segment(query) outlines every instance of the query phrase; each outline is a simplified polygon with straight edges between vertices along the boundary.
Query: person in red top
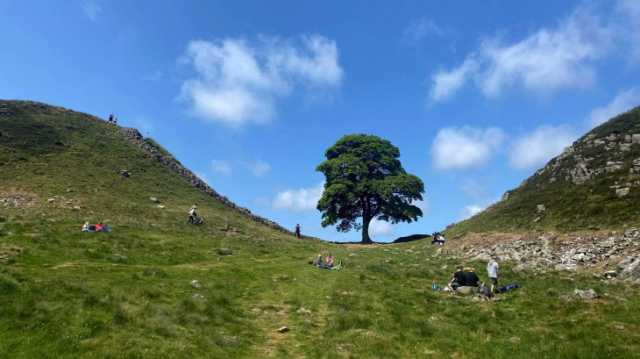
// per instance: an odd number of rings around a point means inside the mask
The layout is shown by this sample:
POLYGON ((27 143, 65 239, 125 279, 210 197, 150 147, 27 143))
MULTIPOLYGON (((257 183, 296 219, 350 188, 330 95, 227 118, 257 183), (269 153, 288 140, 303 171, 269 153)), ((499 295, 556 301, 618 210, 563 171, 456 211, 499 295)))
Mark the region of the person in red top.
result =
POLYGON ((97 232, 101 232, 103 230, 104 226, 102 222, 101 222, 95 225, 95 231, 97 232))

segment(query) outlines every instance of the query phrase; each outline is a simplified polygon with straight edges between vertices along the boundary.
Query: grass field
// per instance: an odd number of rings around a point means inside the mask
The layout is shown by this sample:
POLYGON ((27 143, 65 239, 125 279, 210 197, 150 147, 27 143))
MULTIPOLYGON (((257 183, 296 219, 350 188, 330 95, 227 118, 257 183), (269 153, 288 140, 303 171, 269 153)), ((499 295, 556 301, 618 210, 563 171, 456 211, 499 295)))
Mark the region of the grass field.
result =
MULTIPOLYGON (((607 283, 587 274, 512 272, 510 263, 503 264, 503 282, 519 282, 524 288, 501 295, 499 301, 483 302, 431 291, 431 283, 445 284, 458 261, 435 251, 427 242, 369 246, 339 245, 313 240, 301 240, 266 227, 208 197, 122 139, 116 128, 73 112, 21 103, 10 103, 11 117, 0 117, 0 199, 11 200, 0 204, 0 358, 439 358, 516 358, 613 358, 638 357, 640 350, 640 289, 620 283, 607 283), (318 270, 307 263, 319 252, 331 252, 345 263, 341 271, 318 270), (560 299, 577 288, 594 288, 602 298, 590 301, 560 299), (112 233, 80 233, 82 222, 104 220, 114 228, 112 233), (196 202, 207 222, 202 226, 186 225, 186 210, 196 202), (126 180, 117 174, 124 167, 133 174, 126 180), (158 198, 165 209, 149 200, 150 195, 158 198), (284 334, 276 330, 284 325, 291 329, 284 334)), ((485 263, 466 263, 482 269, 485 263)))

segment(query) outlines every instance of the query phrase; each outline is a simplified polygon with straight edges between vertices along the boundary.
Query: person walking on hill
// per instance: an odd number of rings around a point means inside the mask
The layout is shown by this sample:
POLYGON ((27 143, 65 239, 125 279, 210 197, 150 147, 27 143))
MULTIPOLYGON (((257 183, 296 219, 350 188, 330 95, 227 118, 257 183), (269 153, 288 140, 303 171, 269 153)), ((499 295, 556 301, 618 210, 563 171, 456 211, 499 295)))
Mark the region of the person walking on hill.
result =
POLYGON ((497 262, 495 257, 491 257, 491 258, 487 265, 487 273, 491 283, 491 292, 495 292, 494 291, 498 284, 498 277, 499 265, 497 262))
POLYGON ((301 228, 300 224, 296 224, 295 229, 295 236, 299 239, 301 239, 301 228))

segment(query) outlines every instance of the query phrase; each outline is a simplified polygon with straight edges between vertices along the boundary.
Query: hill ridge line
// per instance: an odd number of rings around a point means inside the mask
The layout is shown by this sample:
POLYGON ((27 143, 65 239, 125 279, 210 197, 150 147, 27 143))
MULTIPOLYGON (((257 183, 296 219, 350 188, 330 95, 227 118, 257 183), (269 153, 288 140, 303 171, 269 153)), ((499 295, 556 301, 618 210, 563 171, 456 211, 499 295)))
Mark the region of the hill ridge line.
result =
POLYGON ((213 198, 221 202, 228 207, 246 216, 255 221, 287 234, 293 233, 276 222, 254 214, 249 209, 237 205, 226 197, 220 194, 211 187, 190 170, 183 165, 174 157, 168 152, 162 148, 153 140, 149 138, 145 138, 136 128, 128 127, 121 127, 120 132, 127 141, 141 149, 147 153, 154 159, 181 177, 193 187, 198 189, 213 198))

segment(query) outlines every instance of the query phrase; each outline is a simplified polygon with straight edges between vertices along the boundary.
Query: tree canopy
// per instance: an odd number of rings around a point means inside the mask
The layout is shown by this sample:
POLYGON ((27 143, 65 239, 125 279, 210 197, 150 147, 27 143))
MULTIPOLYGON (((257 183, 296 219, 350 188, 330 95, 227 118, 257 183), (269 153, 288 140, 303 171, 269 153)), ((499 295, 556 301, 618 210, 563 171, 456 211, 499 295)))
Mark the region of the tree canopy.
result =
POLYGON ((362 243, 370 243, 369 224, 374 219, 389 221, 393 223, 415 221, 424 214, 414 203, 423 199, 424 187, 423 182, 416 176, 406 173, 399 160, 400 150, 388 141, 373 135, 356 134, 344 136, 325 152, 326 160, 316 168, 325 175, 324 192, 316 207, 322 212, 322 226, 336 225, 338 231, 362 230, 362 243))

